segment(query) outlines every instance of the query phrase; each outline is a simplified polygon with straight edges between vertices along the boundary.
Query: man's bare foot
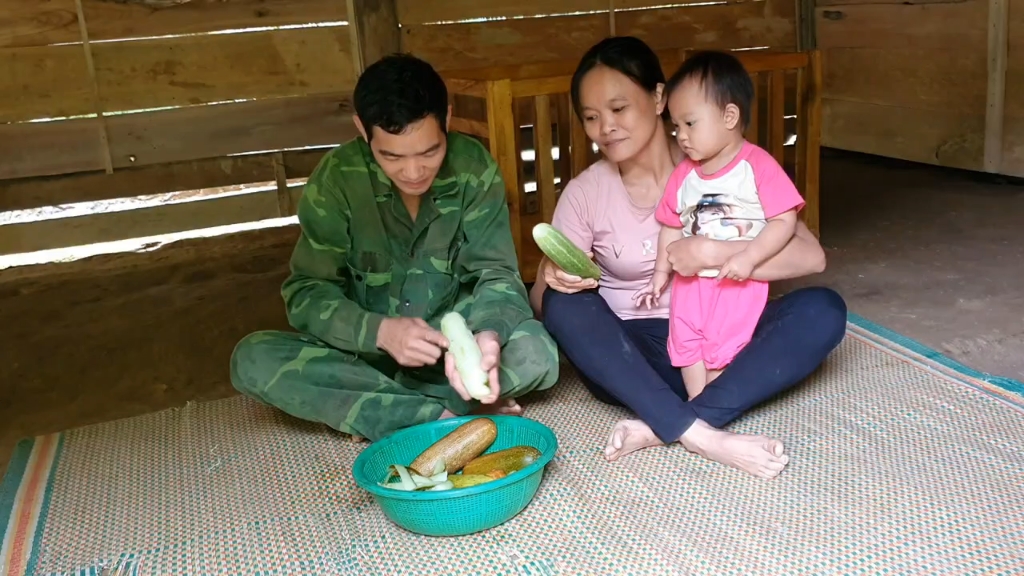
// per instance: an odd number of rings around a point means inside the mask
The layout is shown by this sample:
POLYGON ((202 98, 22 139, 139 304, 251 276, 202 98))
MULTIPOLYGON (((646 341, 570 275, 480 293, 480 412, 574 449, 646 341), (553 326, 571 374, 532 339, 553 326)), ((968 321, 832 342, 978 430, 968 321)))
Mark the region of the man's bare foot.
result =
POLYGON ((698 419, 683 435, 680 439, 681 444, 688 450, 712 460, 765 479, 775 478, 789 462, 789 456, 784 454, 784 447, 781 441, 763 436, 737 434, 716 429, 698 419))
MULTIPOLYGON (((513 399, 500 400, 492 404, 482 405, 470 413, 473 415, 510 415, 517 416, 522 414, 523 408, 513 399)), ((449 410, 445 409, 437 420, 456 417, 457 415, 449 410)))
POLYGON ((605 450, 605 456, 608 461, 614 461, 620 458, 638 450, 663 444, 647 424, 640 420, 622 420, 614 425, 605 450))
POLYGON ((507 415, 518 416, 522 414, 523 410, 522 406, 517 403, 515 399, 508 399, 504 400, 499 400, 492 404, 482 405, 472 412, 476 415, 507 415))

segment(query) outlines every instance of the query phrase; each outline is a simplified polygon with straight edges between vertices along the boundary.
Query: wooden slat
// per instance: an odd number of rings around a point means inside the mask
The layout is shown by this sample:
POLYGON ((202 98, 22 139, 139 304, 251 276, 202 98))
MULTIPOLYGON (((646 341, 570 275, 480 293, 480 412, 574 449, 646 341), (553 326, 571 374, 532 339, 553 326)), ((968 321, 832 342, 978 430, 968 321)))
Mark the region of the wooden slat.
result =
POLYGON ((607 35, 607 15, 592 14, 577 16, 562 16, 546 18, 510 20, 468 24, 403 26, 403 49, 429 61, 440 71, 489 66, 515 65, 521 63, 579 58, 588 48, 607 35))
POLYGON ((449 126, 449 130, 460 132, 466 134, 480 137, 487 139, 489 135, 487 123, 475 120, 453 116, 450 121, 449 126))
POLYGON ((985 119, 982 108, 970 114, 830 99, 823 99, 822 146, 878 155, 935 165, 978 170, 982 167, 985 119))
POLYGON ((0 49, 0 123, 7 122, 89 114, 93 112, 93 93, 84 52, 78 44, 52 47, 0 49))
POLYGON ((39 46, 62 42, 78 42, 79 35, 75 0, 1 0, 0 5, 0 48, 13 47, 39 46))
MULTIPOLYGON (((870 5, 874 4, 881 5, 904 5, 908 0, 816 0, 816 6, 839 6, 844 7, 852 5, 870 5)), ((957 4, 970 2, 975 0, 913 0, 915 5, 957 4)))
MULTIPOLYGON (((138 3, 114 2, 106 0, 83 0, 83 6, 89 26, 90 37, 94 40, 103 40, 201 33, 215 31, 346 21, 346 2, 317 0, 197 0, 164 8, 151 8, 138 3)), ((3 0, 0 4, 0 47, 42 46, 79 41, 74 0, 3 0)))
POLYGON ((985 50, 964 50, 954 46, 948 50, 845 48, 827 50, 824 54, 824 93, 826 98, 902 107, 970 114, 984 110, 986 93, 986 79, 985 50))
POLYGON ((287 180, 288 180, 287 168, 285 162, 283 152, 275 152, 272 156, 272 160, 278 204, 278 216, 285 217, 295 215, 296 211, 296 206, 292 199, 287 180))
POLYGON ((0 172, 0 182, 6 179, 32 176, 60 174, 104 169, 105 160, 97 119, 17 124, 0 124, 0 172))
POLYGON ((616 32, 620 35, 638 36, 656 50, 675 47, 729 49, 767 46, 779 49, 796 49, 796 36, 795 2, 782 0, 769 0, 761 2, 746 2, 723 4, 699 5, 646 10, 626 11, 616 15, 616 32))
MULTIPOLYGON (((76 6, 76 15, 84 54, 93 98, 92 105, 92 110, 101 110, 101 104, 96 73, 90 41, 87 28, 87 22, 84 14, 82 0, 75 0, 76 6)), ((98 113, 96 123, 98 130, 101 150, 103 154, 104 166, 106 173, 112 173, 113 169, 106 120, 102 113, 98 113)))
POLYGON ((1004 142, 1002 160, 1002 173, 1010 175, 1024 177, 1024 99, 1019 95, 1024 94, 1024 0, 1010 0, 1008 34, 1008 57, 1005 89, 1007 97, 1004 102, 1004 142))
MULTIPOLYGON (((48 220, 0 226, 0 254, 14 254, 122 240, 278 218, 277 190, 264 191, 115 212, 99 213, 86 216, 48 220)), ((301 195, 301 187, 292 187, 293 195, 301 195)))
MULTIPOLYGON (((826 98, 823 141, 826 145, 933 164, 976 170, 984 169, 985 117, 993 87, 988 83, 988 51, 989 1, 972 0, 958 3, 928 3, 924 5, 846 5, 817 9, 817 42, 825 51, 825 92, 826 98)), ((1020 21, 1024 34, 1024 18, 1011 8, 1008 15, 1010 47, 1003 90, 1010 96, 1024 88, 1024 73, 1020 84, 1015 85, 1013 47, 1014 23, 1020 21)), ((1002 113, 988 113, 990 127, 999 121, 1011 126, 1017 113, 1024 113, 1024 106, 1019 98, 1006 97, 1002 113)), ((1008 127, 1002 136, 1003 174, 1012 169, 1013 135, 1008 127)), ((997 135, 989 128, 989 169, 993 169, 997 135)))
POLYGON ((490 131, 489 145, 491 154, 500 166, 505 185, 510 215, 511 230, 516 253, 521 254, 521 199, 518 169, 519 153, 516 144, 518 130, 513 119, 513 100, 509 80, 498 80, 488 84, 487 112, 490 131))
MULTIPOLYGON (((460 93, 478 93, 482 98, 483 90, 481 81, 509 78, 522 80, 527 79, 543 82, 553 82, 556 77, 571 77, 579 62, 578 58, 562 58, 556 60, 475 67, 470 66, 444 70, 444 75, 450 89, 457 88, 460 93)), ((733 53, 751 73, 781 69, 797 69, 807 65, 808 57, 806 53, 787 51, 755 51, 741 50, 733 53)), ((665 71, 670 74, 685 58, 686 50, 682 48, 668 48, 655 51, 665 71)), ((528 90, 521 87, 513 89, 519 90, 526 96, 528 90)))
POLYGON ((1024 177, 1024 117, 1016 116, 1009 116, 1005 118, 1004 131, 1004 150, 1002 160, 1001 173, 1017 177, 1024 177))
POLYGON ((555 176, 554 162, 552 156, 553 140, 552 133, 551 98, 545 94, 534 98, 534 142, 537 191, 543 221, 548 223, 552 221, 556 201, 554 180, 555 176))
POLYGON ((558 76, 554 77, 529 79, 516 82, 513 86, 513 94, 517 97, 531 97, 541 95, 548 95, 568 92, 571 88, 571 76, 558 76))
MULTIPOLYGON (((607 14, 587 14, 503 20, 498 22, 429 26, 402 26, 402 48, 429 60, 440 71, 461 71, 448 77, 478 79, 524 76, 535 77, 571 75, 578 58, 589 48, 608 34, 607 14), (468 75, 467 69, 486 68, 493 70, 480 70, 468 75), (523 60, 532 64, 522 67, 523 60), (494 67, 510 67, 494 71, 494 67)), ((766 2, 750 2, 625 11, 615 15, 616 34, 638 36, 657 50, 686 47, 709 47, 730 48, 768 46, 792 50, 796 45, 795 7, 783 0, 770 0, 766 2)))
POLYGON ((220 156, 248 152, 338 144, 358 135, 353 123, 351 100, 348 94, 327 95, 263 100, 233 104, 192 107, 133 115, 111 117, 108 121, 115 166, 152 164, 220 156))
POLYGON ((570 105, 570 114, 571 127, 570 131, 571 173, 573 179, 586 169, 590 164, 590 157, 592 148, 592 144, 586 133, 583 125, 579 118, 572 110, 570 105))
POLYGON ((562 14, 608 10, 608 0, 560 0, 556 2, 549 0, 396 0, 399 19, 403 27, 435 22, 453 22, 472 19, 562 14))
MULTIPOLYGON (((93 50, 100 95, 106 112, 186 105, 232 100, 300 95, 351 90, 355 79, 351 58, 347 26, 169 38, 131 42, 130 46, 119 42, 94 44, 93 50)), ((81 47, 70 45, 0 50, 0 59, 12 73, 0 74, 0 122, 87 114, 92 113, 88 73, 81 47)))
POLYGON ((768 72, 776 70, 795 70, 807 66, 809 61, 807 53, 786 51, 781 52, 767 51, 737 51, 733 53, 744 66, 748 73, 755 73, 768 72))
MULTIPOLYGON (((249 152, 339 144, 357 135, 352 120, 351 100, 348 94, 330 94, 318 96, 272 99, 258 101, 183 108, 108 117, 107 124, 112 157, 115 168, 199 159, 249 152)), ((0 154, 5 160, 0 166, 0 179, 60 174, 103 169, 103 159, 94 120, 85 119, 56 122, 0 125, 0 154)))
POLYGON ((753 97, 751 102, 750 119, 748 128, 744 137, 749 141, 760 146, 759 134, 760 112, 760 102, 759 93, 760 95, 761 74, 755 72, 751 74, 754 90, 753 97))
POLYGON ((773 70, 768 77, 768 86, 769 92, 767 102, 768 126, 768 149, 777 162, 784 163, 784 147, 786 135, 785 130, 785 70, 773 70))
MULTIPOLYGON (((109 175, 102 172, 93 172, 51 177, 0 180, 0 212, 120 198, 273 181, 275 177, 271 153, 222 158, 215 158, 185 162, 120 169, 109 175)), ((287 173, 290 178, 308 177, 329 148, 287 151, 282 154, 287 173)))
POLYGON ((796 182, 805 201, 802 218, 811 232, 820 236, 820 157, 821 135, 821 86, 823 79, 822 61, 820 51, 815 51, 810 54, 809 67, 798 72, 797 101, 798 122, 797 127, 796 162, 796 182))
POLYGON ((884 4, 871 0, 871 4, 837 6, 833 8, 817 8, 816 13, 816 41, 819 49, 843 48, 873 48, 955 50, 959 49, 968 52, 983 50, 986 45, 986 24, 987 2, 976 0, 958 3, 917 5, 900 3, 884 4))
POLYGON ((558 130, 557 136, 557 145, 559 149, 559 156, 557 163, 560 182, 557 189, 561 190, 572 179, 572 169, 570 147, 570 135, 572 128, 572 123, 570 116, 574 115, 570 102, 569 94, 563 94, 555 97, 555 105, 558 130))
POLYGON ((984 148, 984 170, 997 174, 1001 169, 1004 141, 1005 102, 1008 55, 1009 0, 989 0, 988 28, 987 73, 988 77, 986 103, 986 124, 984 148))
POLYGON ((401 36, 398 17, 394 0, 347 0, 348 14, 355 16, 350 19, 351 30, 350 35, 354 40, 353 57, 358 64, 355 68, 360 71, 384 56, 401 50, 401 36))
MULTIPOLYGON (((1006 78, 1006 98, 1004 104, 1008 122, 1018 117, 1024 121, 1024 95, 1024 0, 1009 0, 1009 11, 1007 35, 1008 41, 1008 54, 1006 78)), ((1024 150, 1017 152, 1024 155, 1024 150)), ((1006 133, 1010 134, 1009 128, 1006 133)))

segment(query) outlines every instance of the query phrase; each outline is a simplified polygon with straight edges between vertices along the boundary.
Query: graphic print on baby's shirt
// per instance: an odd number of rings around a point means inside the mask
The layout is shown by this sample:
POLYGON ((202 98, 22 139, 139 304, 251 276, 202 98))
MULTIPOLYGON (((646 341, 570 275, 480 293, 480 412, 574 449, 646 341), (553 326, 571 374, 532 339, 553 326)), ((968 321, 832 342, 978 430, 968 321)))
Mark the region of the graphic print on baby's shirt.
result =
POLYGON ((701 176, 698 169, 690 170, 677 190, 677 204, 681 209, 679 217, 685 237, 698 235, 717 240, 752 240, 765 226, 765 214, 759 198, 753 167, 747 161, 739 161, 725 172, 709 178, 701 176))

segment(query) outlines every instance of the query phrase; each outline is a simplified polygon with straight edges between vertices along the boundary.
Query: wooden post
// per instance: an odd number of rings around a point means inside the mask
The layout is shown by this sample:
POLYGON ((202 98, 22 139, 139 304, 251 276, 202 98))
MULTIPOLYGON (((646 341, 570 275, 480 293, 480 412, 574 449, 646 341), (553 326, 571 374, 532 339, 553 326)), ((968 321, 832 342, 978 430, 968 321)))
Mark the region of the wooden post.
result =
POLYGON ((798 101, 796 169, 797 183, 805 201, 805 207, 802 213, 804 221, 810 231, 820 238, 820 190, 819 186, 820 168, 822 65, 820 50, 808 51, 809 59, 807 66, 798 70, 798 82, 797 95, 798 101))
POLYGON ((510 214, 510 227, 517 256, 521 254, 521 210, 518 165, 518 152, 516 148, 516 133, 518 129, 514 115, 511 79, 487 81, 487 116, 489 128, 489 138, 490 152, 500 167, 505 184, 506 196, 510 214))
POLYGON ((816 33, 816 4, 815 0, 797 0, 797 15, 796 13, 798 31, 797 36, 797 51, 803 52, 817 48, 816 33))
POLYGON ((984 170, 991 173, 1000 173, 1002 163, 1006 73, 1008 54, 1008 34, 1009 0, 988 0, 988 72, 984 149, 984 170))
POLYGON ((388 54, 401 51, 401 38, 395 0, 347 0, 348 20, 351 27, 350 35, 354 63, 357 74, 371 64, 388 54))

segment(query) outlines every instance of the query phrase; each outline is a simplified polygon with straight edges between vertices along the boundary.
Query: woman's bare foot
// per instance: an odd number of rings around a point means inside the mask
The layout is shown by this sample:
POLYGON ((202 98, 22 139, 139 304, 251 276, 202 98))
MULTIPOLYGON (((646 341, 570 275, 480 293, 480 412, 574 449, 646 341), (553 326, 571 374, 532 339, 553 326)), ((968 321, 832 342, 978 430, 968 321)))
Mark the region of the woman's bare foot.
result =
POLYGON ((640 420, 622 420, 614 425, 605 450, 605 456, 608 461, 613 461, 638 450, 663 444, 647 424, 640 420))
POLYGON ((737 434, 716 429, 698 419, 683 435, 680 439, 681 444, 688 450, 712 460, 766 479, 775 478, 789 462, 789 456, 784 454, 784 447, 781 441, 763 436, 737 434))

